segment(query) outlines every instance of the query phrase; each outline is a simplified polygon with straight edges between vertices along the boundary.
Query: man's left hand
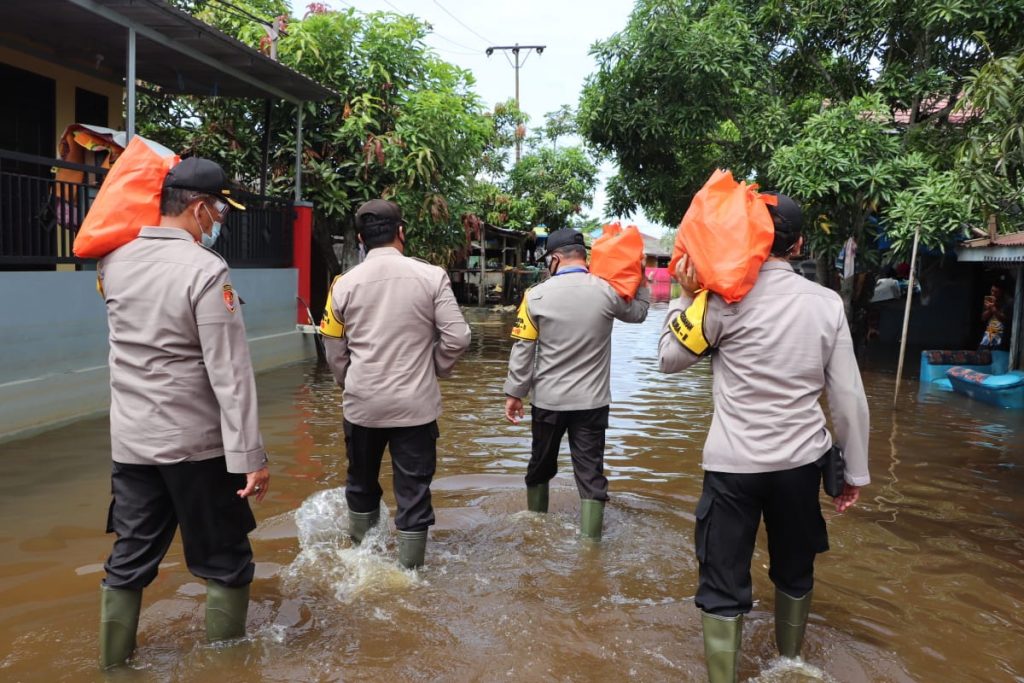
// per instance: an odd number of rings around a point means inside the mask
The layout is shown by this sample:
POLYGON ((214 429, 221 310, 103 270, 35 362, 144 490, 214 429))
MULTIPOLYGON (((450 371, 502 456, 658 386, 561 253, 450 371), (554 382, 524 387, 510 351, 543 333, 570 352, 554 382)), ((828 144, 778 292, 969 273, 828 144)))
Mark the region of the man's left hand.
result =
POLYGON ((255 496, 256 502, 261 502, 268 491, 270 477, 268 467, 264 467, 257 471, 246 474, 246 487, 236 492, 239 497, 244 498, 255 496))

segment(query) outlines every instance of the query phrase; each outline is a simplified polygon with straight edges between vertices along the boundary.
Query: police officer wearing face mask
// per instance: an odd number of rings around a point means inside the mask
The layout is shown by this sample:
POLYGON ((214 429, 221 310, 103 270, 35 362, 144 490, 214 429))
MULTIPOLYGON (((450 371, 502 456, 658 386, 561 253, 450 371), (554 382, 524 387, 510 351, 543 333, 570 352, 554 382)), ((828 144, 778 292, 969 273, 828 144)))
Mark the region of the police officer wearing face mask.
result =
POLYGON ((589 273, 583 234, 564 227, 548 236, 546 256, 551 278, 527 290, 519 310, 505 386, 505 417, 514 424, 524 415, 523 399, 532 393, 531 417, 532 453, 526 476, 528 510, 535 512, 548 512, 549 481, 556 475, 558 453, 563 436, 568 433, 574 475, 581 500, 580 536, 593 540, 601 539, 604 505, 608 498, 608 480, 603 474, 603 457, 611 396, 610 385, 611 334, 615 319, 632 324, 645 321, 649 305, 649 291, 642 281, 632 301, 626 302, 607 282, 589 273))
POLYGON ((124 662, 133 652, 143 589, 152 582, 179 526, 188 571, 207 582, 206 631, 209 641, 243 637, 254 564, 247 535, 256 525, 247 498, 263 499, 269 484, 267 459, 258 427, 256 390, 239 298, 232 286, 226 262, 211 249, 229 208, 245 209, 234 201, 223 170, 213 161, 190 157, 172 169, 164 181, 158 226, 143 226, 137 238, 106 256, 99 262, 97 287, 107 306, 110 343, 112 492, 107 531, 117 534, 101 588, 100 662, 104 668, 124 662))

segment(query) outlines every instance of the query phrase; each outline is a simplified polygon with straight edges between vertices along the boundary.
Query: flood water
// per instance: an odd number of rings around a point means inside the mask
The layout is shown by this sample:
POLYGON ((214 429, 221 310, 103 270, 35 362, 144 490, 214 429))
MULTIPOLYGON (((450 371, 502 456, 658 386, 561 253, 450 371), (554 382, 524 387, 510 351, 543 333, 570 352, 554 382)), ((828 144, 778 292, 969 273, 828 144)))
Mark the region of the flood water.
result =
MULTIPOLYGON (((272 458, 272 491, 255 509, 260 525, 252 537, 258 564, 249 615, 249 638, 228 648, 204 644, 204 584, 187 573, 177 541, 144 599, 137 656, 114 681, 701 681, 704 673, 699 614, 692 601, 697 573, 692 548, 693 513, 700 489, 700 449, 711 414, 708 364, 669 378, 656 372, 656 343, 664 308, 655 308, 646 324, 615 327, 612 413, 605 464, 612 484, 603 544, 589 545, 576 540, 578 501, 565 450, 547 516, 527 514, 522 480, 529 454, 529 427, 504 424, 502 391, 510 316, 468 310, 475 336, 470 352, 444 387, 445 403, 434 497, 438 523, 431 532, 426 567, 416 573, 397 569, 396 537, 390 525, 355 549, 345 536, 344 459, 339 392, 328 374, 310 361, 258 376, 263 434, 272 458)), ((755 606, 745 625, 740 679, 763 681, 1024 681, 1024 417, 951 395, 918 398, 916 381, 905 381, 900 409, 892 411, 893 373, 866 368, 865 379, 872 409, 871 471, 874 480, 855 509, 839 517, 826 508, 832 550, 818 558, 815 598, 801 666, 775 658, 771 615, 772 601, 763 533, 753 562, 755 606)), ((112 538, 102 534, 110 495, 107 421, 94 419, 0 447, 0 681, 99 681, 96 669, 99 581, 112 538)), ((387 461, 384 470, 389 525, 394 504, 387 461)))

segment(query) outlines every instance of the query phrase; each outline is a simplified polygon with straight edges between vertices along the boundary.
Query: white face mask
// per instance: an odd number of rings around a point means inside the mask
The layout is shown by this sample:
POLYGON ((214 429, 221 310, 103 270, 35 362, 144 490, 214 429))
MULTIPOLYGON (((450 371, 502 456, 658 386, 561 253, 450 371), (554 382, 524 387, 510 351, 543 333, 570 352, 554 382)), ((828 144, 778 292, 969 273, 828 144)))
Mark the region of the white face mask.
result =
POLYGON ((206 205, 207 204, 202 204, 203 207, 207 212, 211 219, 212 223, 211 232, 208 234, 202 230, 201 224, 198 220, 198 215, 197 218, 197 222, 199 223, 201 234, 200 240, 202 245, 207 248, 212 248, 219 237, 221 229, 221 222, 214 219, 212 213, 206 205))

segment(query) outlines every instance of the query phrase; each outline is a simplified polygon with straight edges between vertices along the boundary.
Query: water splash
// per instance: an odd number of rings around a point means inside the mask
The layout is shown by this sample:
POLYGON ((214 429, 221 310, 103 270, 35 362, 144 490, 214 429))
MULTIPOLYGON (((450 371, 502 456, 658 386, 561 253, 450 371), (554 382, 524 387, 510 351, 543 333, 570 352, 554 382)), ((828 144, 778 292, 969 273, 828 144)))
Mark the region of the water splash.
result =
POLYGON ((348 511, 343 488, 336 488, 317 492, 304 501, 295 514, 300 551, 296 558, 282 573, 282 579, 286 587, 303 592, 310 590, 329 593, 339 602, 347 604, 368 593, 389 593, 404 590, 421 582, 416 572, 402 569, 396 562, 388 510, 382 503, 380 510, 380 522, 369 531, 359 545, 354 545, 348 535, 348 511))

